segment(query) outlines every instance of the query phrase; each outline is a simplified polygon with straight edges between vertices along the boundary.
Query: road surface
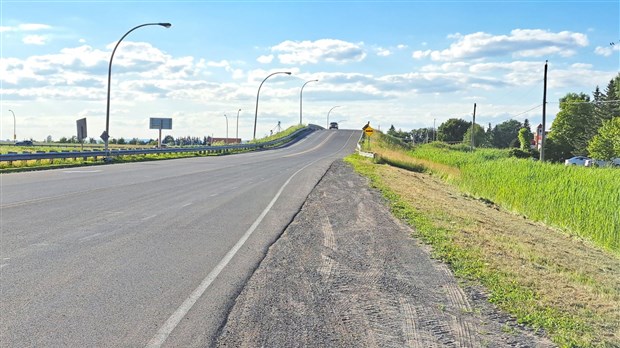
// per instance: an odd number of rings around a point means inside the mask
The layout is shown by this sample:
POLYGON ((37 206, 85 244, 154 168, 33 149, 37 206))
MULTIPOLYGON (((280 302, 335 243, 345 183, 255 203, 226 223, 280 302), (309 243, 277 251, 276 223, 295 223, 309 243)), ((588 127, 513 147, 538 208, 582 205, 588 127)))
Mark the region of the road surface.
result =
POLYGON ((271 245, 292 220, 313 188, 334 160, 353 152, 361 131, 317 131, 295 144, 281 149, 227 156, 195 158, 75 168, 0 175, 0 347, 109 347, 207 346, 211 345, 236 297, 271 245))

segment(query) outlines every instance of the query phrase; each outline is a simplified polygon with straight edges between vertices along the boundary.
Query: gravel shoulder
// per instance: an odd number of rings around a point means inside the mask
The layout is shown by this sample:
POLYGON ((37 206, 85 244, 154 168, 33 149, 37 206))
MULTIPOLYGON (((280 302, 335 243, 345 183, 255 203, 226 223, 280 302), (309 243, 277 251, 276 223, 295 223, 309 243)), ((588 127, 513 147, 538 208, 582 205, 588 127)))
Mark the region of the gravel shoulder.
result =
POLYGON ((411 229, 392 217, 380 193, 368 187, 368 181, 342 161, 336 161, 311 193, 297 216, 273 245, 236 300, 214 346, 221 347, 484 347, 554 347, 550 340, 519 325, 489 304, 483 292, 471 286, 461 287, 447 266, 431 258, 429 249, 413 238, 411 229))

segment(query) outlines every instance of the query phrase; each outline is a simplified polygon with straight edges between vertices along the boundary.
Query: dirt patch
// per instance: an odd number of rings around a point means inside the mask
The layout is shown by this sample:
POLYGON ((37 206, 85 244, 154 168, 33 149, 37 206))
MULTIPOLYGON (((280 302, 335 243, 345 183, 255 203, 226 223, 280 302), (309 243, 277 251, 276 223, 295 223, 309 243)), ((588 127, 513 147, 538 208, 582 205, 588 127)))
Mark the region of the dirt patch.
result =
POLYGON ((377 191, 368 188, 367 180, 354 173, 350 166, 336 161, 308 198, 300 212, 281 237, 272 247, 239 296, 215 345, 219 347, 460 347, 553 347, 549 340, 522 327, 488 303, 483 292, 471 287, 463 291, 447 266, 431 258, 428 248, 421 245, 413 238, 411 229, 392 217, 383 199, 377 191))

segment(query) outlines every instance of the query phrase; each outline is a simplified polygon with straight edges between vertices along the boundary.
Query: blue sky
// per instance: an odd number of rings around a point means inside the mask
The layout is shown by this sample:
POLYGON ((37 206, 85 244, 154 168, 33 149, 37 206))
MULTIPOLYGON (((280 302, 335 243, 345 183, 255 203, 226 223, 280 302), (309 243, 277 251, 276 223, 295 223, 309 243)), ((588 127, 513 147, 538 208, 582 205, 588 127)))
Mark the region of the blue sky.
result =
POLYGON ((0 1, 0 79, 1 84, 0 139, 13 139, 13 119, 9 109, 16 113, 17 139, 39 139, 76 135, 75 120, 87 117, 88 136, 98 139, 105 127, 108 60, 115 44, 130 29, 143 23, 170 22, 172 27, 147 26, 134 31, 123 40, 113 59, 110 112, 110 133, 112 137, 156 138, 158 132, 148 129, 150 117, 173 117, 172 136, 226 136, 226 113, 231 137, 236 133, 236 118, 239 108, 239 137, 252 138, 257 90, 262 80, 274 71, 290 71, 293 75, 276 75, 267 80, 260 91, 257 137, 267 135, 279 122, 285 127, 299 123, 300 88, 306 81, 318 79, 303 89, 303 122, 325 125, 328 111, 338 105, 330 114, 331 121, 340 121, 342 128, 360 128, 368 121, 384 130, 391 125, 404 130, 438 125, 451 117, 470 119, 474 103, 477 103, 477 123, 494 125, 513 118, 522 121, 527 117, 534 126, 541 121, 544 63, 549 60, 548 129, 558 109, 557 100, 568 92, 591 93, 598 84, 602 90, 620 69, 620 1, 20 1, 0 1))

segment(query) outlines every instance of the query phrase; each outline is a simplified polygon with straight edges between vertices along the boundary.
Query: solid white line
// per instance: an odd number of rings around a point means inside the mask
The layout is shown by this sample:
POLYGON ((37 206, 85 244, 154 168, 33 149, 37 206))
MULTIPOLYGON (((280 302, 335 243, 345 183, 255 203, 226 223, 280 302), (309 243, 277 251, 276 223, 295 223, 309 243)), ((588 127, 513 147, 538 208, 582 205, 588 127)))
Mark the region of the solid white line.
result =
POLYGON ((292 154, 283 156, 281 157, 286 158, 296 156, 309 152, 313 151, 317 149, 326 143, 329 139, 335 135, 335 133, 332 133, 323 141, 319 144, 313 148, 297 153, 292 154))
POLYGON ((223 258, 218 264, 204 279, 201 283, 169 318, 148 343, 146 347, 151 348, 160 347, 165 341, 170 334, 215 279, 227 265, 247 240, 269 212, 285 188, 296 175, 300 172, 316 162, 316 160, 300 169, 292 175, 289 178, 282 186, 264 210, 245 233, 223 258))
POLYGON ((65 173, 97 173, 103 171, 101 170, 66 170, 62 172, 65 173))
POLYGON ((4 267, 10 265, 8 263, 6 264, 0 264, 0 269, 4 267))
MULTIPOLYGON (((168 337, 202 295, 216 278, 232 259, 255 230, 269 212, 286 187, 296 175, 308 167, 324 158, 319 158, 293 173, 281 187, 267 206, 250 227, 232 248, 228 252, 216 266, 203 280, 199 285, 172 315, 168 319, 146 345, 147 348, 154 348, 161 347, 168 337)), ((344 146, 335 153, 340 152, 346 145, 351 137, 350 136, 344 146)))

